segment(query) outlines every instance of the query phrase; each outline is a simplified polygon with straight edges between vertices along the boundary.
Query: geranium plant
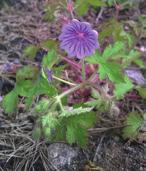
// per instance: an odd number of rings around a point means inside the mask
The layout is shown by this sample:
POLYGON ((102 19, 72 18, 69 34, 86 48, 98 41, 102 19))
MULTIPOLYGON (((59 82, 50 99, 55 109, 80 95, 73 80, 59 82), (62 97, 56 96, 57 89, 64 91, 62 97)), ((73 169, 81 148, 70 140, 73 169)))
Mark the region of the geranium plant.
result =
MULTIPOLYGON (((20 103, 23 103, 25 107, 23 110, 30 111, 36 119, 36 123, 33 135, 37 140, 44 137, 49 141, 66 141, 71 144, 76 143, 83 147, 87 144, 87 137, 88 129, 92 127, 97 123, 97 112, 110 111, 116 101, 124 96, 124 94, 130 91, 134 88, 140 89, 134 85, 132 81, 124 72, 127 66, 133 63, 143 68, 143 63, 140 58, 140 54, 137 50, 133 49, 133 36, 123 29, 123 23, 116 22, 120 29, 116 30, 111 29, 115 26, 113 24, 108 28, 113 39, 112 43, 102 48, 99 46, 103 44, 104 38, 110 36, 104 27, 100 37, 98 38, 98 32, 93 29, 90 23, 84 21, 80 21, 74 18, 73 4, 70 0, 67 5, 67 9, 71 14, 72 18, 67 20, 62 27, 60 35, 57 40, 47 40, 36 47, 32 46, 26 49, 25 52, 27 56, 31 55, 35 57, 37 51, 42 47, 48 50, 48 54, 44 56, 41 65, 29 65, 19 69, 16 75, 16 83, 14 89, 4 97, 2 104, 5 111, 9 116, 18 112, 20 103), (108 86, 106 91, 101 85, 103 83, 108 86), (111 94, 109 94, 108 89, 110 87, 111 94)), ((98 5, 93 1, 88 1, 87 5, 92 5, 96 7, 101 5, 105 6, 107 2, 98 1, 98 5)), ((79 12, 83 13, 82 8, 79 12)), ((80 1, 76 1, 77 5, 80 1)), ((113 18, 112 22, 116 20, 113 18)))

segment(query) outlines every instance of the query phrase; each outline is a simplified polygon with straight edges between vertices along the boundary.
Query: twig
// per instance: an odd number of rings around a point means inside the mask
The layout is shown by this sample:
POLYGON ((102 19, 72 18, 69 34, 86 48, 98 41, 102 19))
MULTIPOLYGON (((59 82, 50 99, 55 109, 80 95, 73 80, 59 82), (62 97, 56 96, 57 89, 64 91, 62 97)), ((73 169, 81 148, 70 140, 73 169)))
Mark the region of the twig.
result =
POLYGON ((95 163, 97 159, 99 151, 101 147, 103 140, 105 136, 104 134, 101 138, 99 143, 96 149, 95 154, 93 159, 93 163, 95 163))
POLYGON ((96 19, 96 23, 98 23, 100 18, 102 17, 103 12, 105 8, 106 7, 101 7, 100 11, 96 19))

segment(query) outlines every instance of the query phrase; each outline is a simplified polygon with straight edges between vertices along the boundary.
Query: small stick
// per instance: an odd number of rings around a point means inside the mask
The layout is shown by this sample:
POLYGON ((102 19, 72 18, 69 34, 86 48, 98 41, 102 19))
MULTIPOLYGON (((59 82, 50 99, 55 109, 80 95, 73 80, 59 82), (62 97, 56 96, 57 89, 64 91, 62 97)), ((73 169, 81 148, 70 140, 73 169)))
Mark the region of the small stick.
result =
POLYGON ((100 18, 102 17, 103 12, 105 8, 106 7, 101 7, 100 11, 96 19, 96 23, 98 23, 100 18))

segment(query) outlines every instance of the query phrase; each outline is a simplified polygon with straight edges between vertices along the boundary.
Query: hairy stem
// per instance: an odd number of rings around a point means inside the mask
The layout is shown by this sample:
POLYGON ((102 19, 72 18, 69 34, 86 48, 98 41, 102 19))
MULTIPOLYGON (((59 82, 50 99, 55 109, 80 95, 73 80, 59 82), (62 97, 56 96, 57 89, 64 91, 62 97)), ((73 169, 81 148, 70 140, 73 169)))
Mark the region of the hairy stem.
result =
POLYGON ((57 98, 61 99, 66 96, 74 92, 83 87, 85 87, 83 86, 90 84, 86 81, 82 83, 77 85, 70 89, 64 92, 57 97, 57 98))
POLYGON ((76 84, 74 83, 72 83, 66 80, 60 78, 53 75, 52 77, 57 80, 67 84, 72 86, 76 86, 76 84))

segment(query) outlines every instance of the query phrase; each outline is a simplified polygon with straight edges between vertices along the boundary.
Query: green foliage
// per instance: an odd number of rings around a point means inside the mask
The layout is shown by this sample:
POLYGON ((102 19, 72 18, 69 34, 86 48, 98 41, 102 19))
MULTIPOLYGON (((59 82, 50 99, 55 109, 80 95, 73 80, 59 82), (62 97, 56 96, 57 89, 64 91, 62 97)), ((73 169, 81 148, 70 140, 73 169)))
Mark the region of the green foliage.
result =
POLYGON ((49 22, 53 22, 56 18, 57 16, 58 18, 58 14, 59 14, 61 10, 65 10, 65 6, 63 5, 66 5, 66 0, 59 0, 55 1, 51 1, 47 3, 49 4, 46 3, 45 10, 44 9, 45 14, 44 15, 44 20, 45 20, 49 22))
POLYGON ((41 114, 46 113, 48 110, 49 105, 49 101, 46 99, 44 99, 40 101, 39 102, 36 106, 35 108, 35 112, 41 114))
POLYGON ((132 89, 134 86, 130 80, 126 75, 124 79, 125 79, 125 82, 123 83, 119 83, 115 84, 115 88, 114 93, 116 96, 116 97, 120 98, 126 93, 131 90, 132 90, 132 89))
POLYGON ((143 118, 142 117, 139 113, 135 112, 130 112, 132 113, 129 113, 125 121, 126 128, 125 126, 123 129, 123 133, 122 135, 124 139, 130 138, 131 139, 135 139, 137 136, 139 132, 139 128, 140 128, 143 122, 143 118))
POLYGON ((137 88, 138 91, 140 96, 144 99, 146 99, 146 84, 137 88))
POLYGON ((51 69, 52 67, 56 62, 58 58, 55 50, 52 50, 48 52, 46 56, 43 57, 43 60, 42 64, 44 68, 46 68, 51 69))
POLYGON ((60 113, 55 110, 56 108, 54 110, 54 106, 52 103, 53 112, 50 107, 49 109, 49 104, 47 100, 43 100, 37 105, 35 111, 41 113, 45 111, 48 114, 43 114, 40 121, 41 121, 42 128, 43 134, 44 134, 46 138, 53 140, 67 140, 67 142, 71 144, 76 143, 82 147, 85 147, 87 143, 87 129, 93 126, 96 122, 96 117, 95 113, 91 111, 93 109, 91 108, 81 108, 83 107, 75 108, 66 108, 65 111, 63 111, 60 113))
POLYGON ((136 64, 142 68, 144 67, 143 61, 140 59, 141 54, 140 56, 140 52, 137 51, 133 49, 132 50, 125 54, 123 54, 122 59, 123 65, 124 67, 128 67, 131 63, 135 63, 136 64))
MULTIPOLYGON (((140 16, 138 22, 130 20, 126 21, 120 21, 113 17, 105 21, 98 29, 102 31, 99 34, 99 43, 102 51, 97 50, 92 56, 85 58, 86 62, 89 64, 95 64, 97 67, 97 72, 100 80, 104 80, 111 89, 112 95, 109 95, 106 88, 99 85, 93 85, 91 81, 95 73, 87 80, 83 80, 81 84, 75 80, 80 80, 81 75, 77 75, 76 71, 72 70, 73 66, 69 66, 63 60, 63 55, 58 48, 60 43, 56 40, 49 39, 39 43, 38 45, 29 45, 24 51, 24 55, 32 59, 37 55, 38 50, 42 48, 48 51, 47 55, 44 56, 41 65, 41 70, 39 67, 30 65, 25 66, 19 69, 16 74, 16 82, 13 90, 5 96, 2 102, 2 106, 4 110, 9 116, 15 113, 20 100, 25 105, 25 109, 29 110, 33 105, 33 116, 36 120, 35 129, 32 136, 38 141, 44 137, 50 141, 66 141, 70 144, 76 143, 82 147, 87 146, 88 129, 94 126, 97 120, 96 112, 100 113, 104 112, 109 113, 115 107, 116 101, 124 96, 124 94, 130 91, 134 88, 136 88, 141 96, 146 99, 145 86, 134 86, 128 77, 124 73, 125 68, 127 68, 132 64, 138 65, 139 67, 144 68, 144 64, 140 57, 141 57, 141 53, 134 49, 138 39, 144 34, 141 28, 145 23, 144 17, 140 16), (69 107, 69 103, 68 98, 71 94, 76 95, 76 91, 88 88, 90 95, 90 100, 85 102, 81 101, 77 104, 75 104, 73 96, 73 107, 69 107), (47 68, 52 74, 53 81, 48 79, 47 68), (58 81, 63 82, 63 84, 58 84, 58 81), (107 42, 112 42, 106 46, 107 42), (73 79, 76 75, 77 79, 73 79), (127 28, 128 32, 124 30, 127 28), (97 90, 94 89, 96 86, 97 90)), ((97 11, 99 9, 106 6, 112 6, 120 5, 123 9, 131 4, 135 4, 133 0, 76 0, 74 3, 77 14, 81 16, 85 15, 90 7, 97 11)), ((123 130, 123 138, 133 138, 137 137, 139 129, 142 123, 143 119, 138 113, 134 112, 129 114, 124 123, 126 126, 123 130)), ((59 12, 66 10, 66 0, 60 0, 58 1, 53 1, 45 8, 45 19, 51 21, 58 18, 59 12)), ((70 61, 70 64, 79 61, 70 61)))
POLYGON ((16 79, 17 81, 29 79, 29 80, 36 79, 37 76, 39 72, 38 68, 34 66, 28 65, 26 66, 25 66, 19 69, 16 74, 16 79))
POLYGON ((121 66, 119 64, 112 62, 108 62, 100 61, 99 66, 99 70, 98 70, 101 81, 102 80, 106 78, 106 74, 107 75, 109 79, 113 82, 118 83, 124 82, 124 77, 122 73, 121 66))
POLYGON ((98 68, 99 75, 101 80, 106 78, 107 75, 108 77, 112 82, 119 83, 124 82, 124 74, 123 76, 121 65, 117 63, 109 61, 107 61, 108 58, 113 55, 117 54, 117 53, 119 50, 119 43, 115 44, 118 45, 117 51, 114 45, 112 51, 112 46, 107 47, 103 53, 100 57, 98 52, 96 56, 96 53, 92 56, 86 59, 89 63, 96 64, 100 65, 99 66, 99 70, 98 68), (109 54, 107 53, 110 49, 110 53, 109 54))
POLYGON ((30 80, 23 80, 19 81, 16 85, 16 88, 15 89, 18 95, 19 93, 20 96, 29 97, 31 93, 29 92, 32 91, 33 87, 33 82, 30 80))
POLYGON ((101 27, 101 31, 102 30, 99 35, 99 42, 102 44, 106 38, 112 38, 114 43, 115 42, 120 41, 127 45, 127 48, 131 48, 133 46, 134 42, 135 40, 136 42, 135 36, 129 33, 124 30, 124 25, 123 23, 118 21, 114 18, 109 19, 106 23, 105 21, 101 27))
POLYGON ((100 94, 97 90, 93 89, 92 88, 92 92, 91 94, 93 98, 94 99, 92 99, 84 104, 90 107, 96 108, 97 111, 102 112, 108 112, 110 109, 111 105, 111 101, 100 94))
POLYGON ((17 92, 14 90, 13 90, 7 94, 4 98, 2 104, 2 106, 7 114, 10 116, 17 110, 18 96, 17 92))
MULTIPOLYGON (((63 126, 65 131, 66 129, 65 135, 66 133, 66 140, 71 144, 76 143, 82 147, 85 147, 87 144, 87 129, 93 127, 96 122, 96 117, 95 113, 86 109, 82 109, 82 110, 80 108, 78 109, 70 109, 68 112, 67 116, 61 116, 61 120, 60 124, 62 128, 63 126), (79 115, 78 111, 79 112, 84 110, 89 112, 83 113, 81 112, 79 115), (69 115, 70 110, 71 111, 73 111, 74 115, 69 115), (77 112, 78 110, 77 114, 75 116, 75 112, 76 110, 77 112)), ((60 134, 60 132, 57 132, 57 134, 60 134)))
POLYGON ((111 57, 111 58, 115 57, 114 58, 121 55, 121 52, 123 55, 123 50, 125 53, 125 47, 124 42, 117 41, 117 42, 114 43, 116 44, 110 45, 107 47, 105 49, 102 56, 104 59, 107 59, 111 57))
POLYGON ((85 0, 87 1, 83 0, 76 0, 76 4, 75 2, 76 7, 76 11, 79 16, 82 16, 86 14, 90 6, 97 7, 101 7, 106 5, 104 1, 102 0, 85 0))
POLYGON ((17 107, 18 100, 18 96, 20 96, 25 97, 25 101, 26 109, 32 105, 34 99, 38 96, 44 94, 50 97, 57 95, 57 89, 52 85, 48 82, 47 78, 45 78, 40 75, 40 70, 39 72, 38 68, 29 65, 27 66, 22 67, 24 68, 19 69, 16 75, 16 83, 14 88, 9 94, 4 97, 3 103, 3 107, 5 110, 5 112, 12 115, 16 109, 17 107))
POLYGON ((40 43, 40 45, 41 47, 49 50, 53 49, 56 50, 57 48, 57 44, 59 43, 55 40, 50 39, 46 40, 40 43))
POLYGON ((124 69, 130 65, 134 63, 138 65, 143 68, 144 66, 143 62, 140 58, 140 53, 136 50, 133 49, 129 51, 129 50, 126 49, 126 44, 125 46, 124 42, 118 41, 113 44, 110 45, 105 48, 102 54, 98 51, 93 55, 87 58, 86 59, 87 62, 93 64, 98 64, 98 68, 99 78, 102 80, 107 78, 108 77, 110 81, 112 81, 114 84, 115 90, 114 88, 114 93, 117 98, 121 98, 127 92, 133 89, 135 87, 134 86, 128 77, 124 75, 124 69))
POLYGON ((24 52, 25 56, 29 57, 30 58, 34 58, 36 55, 39 49, 37 46, 33 45, 30 45, 24 49, 24 52))
POLYGON ((58 124, 58 120, 57 119, 53 113, 49 113, 47 114, 43 116, 42 115, 41 122, 42 120, 41 124, 42 122, 43 132, 46 138, 51 138, 52 132, 54 128, 55 130, 56 125, 58 124))

